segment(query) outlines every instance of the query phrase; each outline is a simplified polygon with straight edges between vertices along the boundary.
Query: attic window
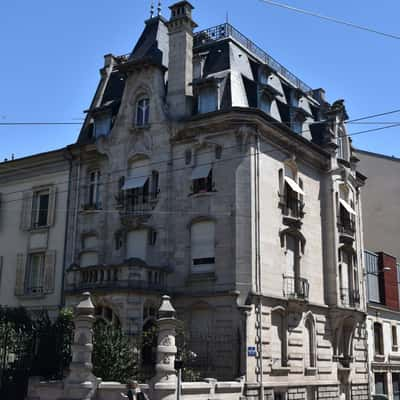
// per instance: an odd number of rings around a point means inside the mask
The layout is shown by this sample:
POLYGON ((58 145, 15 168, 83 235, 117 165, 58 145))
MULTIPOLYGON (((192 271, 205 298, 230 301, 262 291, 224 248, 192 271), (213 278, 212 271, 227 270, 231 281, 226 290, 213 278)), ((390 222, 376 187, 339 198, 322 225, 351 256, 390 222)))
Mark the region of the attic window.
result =
POLYGON ((137 102, 136 113, 136 125, 139 126, 145 126, 149 124, 150 103, 150 102, 149 98, 142 98, 137 102))
POLYGON ((95 118, 94 125, 94 129, 96 139, 97 138, 101 136, 106 136, 110 133, 111 125, 111 119, 110 115, 103 115, 95 118))
POLYGON ((198 109, 199 113, 207 113, 215 111, 218 109, 218 95, 217 88, 213 86, 208 86, 201 88, 199 92, 198 103, 198 109))

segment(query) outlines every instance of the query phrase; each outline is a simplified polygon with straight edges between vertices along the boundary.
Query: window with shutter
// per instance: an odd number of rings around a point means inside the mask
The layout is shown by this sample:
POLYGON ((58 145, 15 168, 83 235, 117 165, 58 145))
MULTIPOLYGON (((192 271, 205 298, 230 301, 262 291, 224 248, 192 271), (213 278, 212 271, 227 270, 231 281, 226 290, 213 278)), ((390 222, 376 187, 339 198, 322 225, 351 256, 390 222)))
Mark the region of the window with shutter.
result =
POLYGON ((41 252, 42 253, 34 253, 29 255, 28 271, 26 279, 25 290, 25 294, 33 295, 42 294, 44 291, 44 276, 45 262, 46 254, 41 252))
POLYGON ((23 230, 28 230, 31 228, 32 206, 32 201, 33 195, 32 191, 24 191, 22 195, 22 206, 20 224, 20 228, 23 230))
POLYGON ((16 266, 16 270, 15 291, 15 295, 20 296, 24 295, 25 287, 25 255, 21 253, 19 253, 18 255, 17 253, 16 266))
POLYGON ((196 273, 209 272, 213 271, 215 267, 215 223, 211 221, 201 221, 193 224, 191 228, 191 249, 192 267, 192 271, 196 273))

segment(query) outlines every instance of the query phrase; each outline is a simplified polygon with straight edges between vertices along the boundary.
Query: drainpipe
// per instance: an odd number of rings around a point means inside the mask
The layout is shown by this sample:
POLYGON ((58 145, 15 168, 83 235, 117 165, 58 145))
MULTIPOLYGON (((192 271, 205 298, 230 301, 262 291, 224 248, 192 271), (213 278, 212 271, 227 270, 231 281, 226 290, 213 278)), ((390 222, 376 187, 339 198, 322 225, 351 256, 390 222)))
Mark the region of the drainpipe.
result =
POLYGON ((64 246, 62 266, 61 292, 60 297, 60 306, 64 308, 65 302, 65 295, 64 291, 66 268, 67 246, 68 229, 69 225, 70 207, 71 180, 72 172, 72 157, 71 150, 67 147, 67 153, 64 153, 64 158, 68 161, 69 165, 68 188, 67 194, 66 215, 66 220, 64 238, 64 246))
POLYGON ((260 389, 259 396, 260 400, 264 400, 263 371, 263 351, 262 328, 262 297, 261 293, 262 289, 261 268, 260 249, 260 162, 259 158, 260 150, 260 140, 257 133, 255 138, 256 144, 256 150, 254 160, 254 167, 255 173, 254 177, 255 199, 255 256, 256 258, 255 263, 256 291, 257 295, 256 316, 256 322, 257 342, 259 362, 259 377, 260 389))

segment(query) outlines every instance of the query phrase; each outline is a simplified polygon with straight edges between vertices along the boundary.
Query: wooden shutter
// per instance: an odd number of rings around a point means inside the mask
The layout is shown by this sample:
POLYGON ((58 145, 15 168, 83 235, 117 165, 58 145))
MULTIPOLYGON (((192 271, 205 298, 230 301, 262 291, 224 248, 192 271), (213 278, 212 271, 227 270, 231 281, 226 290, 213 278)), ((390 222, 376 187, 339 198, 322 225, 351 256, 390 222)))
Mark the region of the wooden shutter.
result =
POLYGON ((22 204, 21 217, 20 224, 20 228, 23 230, 28 230, 31 228, 32 206, 32 200, 33 196, 32 191, 25 191, 24 193, 23 191, 22 204))
POLYGON ((52 186, 49 190, 49 199, 48 218, 48 225, 51 226, 54 224, 55 220, 56 200, 57 190, 56 186, 52 186))
POLYGON ((15 291, 15 295, 20 296, 24 294, 25 281, 26 259, 25 255, 21 253, 17 254, 16 266, 16 270, 15 291))
POLYGON ((55 288, 55 270, 56 256, 56 252, 54 251, 47 251, 45 256, 44 275, 44 292, 47 294, 53 293, 55 288))

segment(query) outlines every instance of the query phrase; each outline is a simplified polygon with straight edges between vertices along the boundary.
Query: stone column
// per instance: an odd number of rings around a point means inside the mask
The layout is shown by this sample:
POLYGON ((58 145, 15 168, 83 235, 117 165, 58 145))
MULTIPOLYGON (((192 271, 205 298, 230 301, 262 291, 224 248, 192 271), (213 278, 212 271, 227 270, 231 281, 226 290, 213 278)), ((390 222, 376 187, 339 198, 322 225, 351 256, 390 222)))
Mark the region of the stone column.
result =
POLYGON ((158 333, 157 360, 155 377, 153 378, 154 396, 156 400, 176 400, 177 378, 177 373, 174 366, 177 350, 175 343, 176 334, 176 330, 178 323, 177 319, 175 318, 176 312, 171 303, 169 296, 163 296, 161 305, 159 311, 159 317, 157 321, 158 333))
POLYGON ((75 323, 74 338, 72 349, 72 361, 69 367, 70 371, 64 382, 64 394, 63 399, 74 400, 89 400, 94 397, 98 384, 98 380, 92 373, 93 367, 92 363, 93 341, 93 325, 95 321, 94 312, 95 308, 90 297, 90 293, 85 292, 82 301, 76 306, 75 310, 74 325, 75 323))

